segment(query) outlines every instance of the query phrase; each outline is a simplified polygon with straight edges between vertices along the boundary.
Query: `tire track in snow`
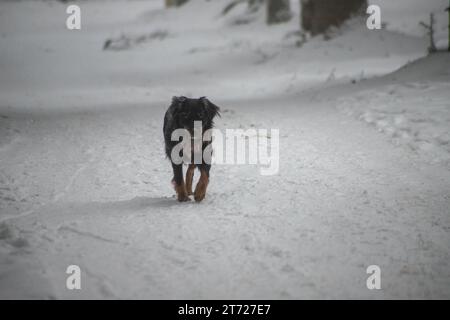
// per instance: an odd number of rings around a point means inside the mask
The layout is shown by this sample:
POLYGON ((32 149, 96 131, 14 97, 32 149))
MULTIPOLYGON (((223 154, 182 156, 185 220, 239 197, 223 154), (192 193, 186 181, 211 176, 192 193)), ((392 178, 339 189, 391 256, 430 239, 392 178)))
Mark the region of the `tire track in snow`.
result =
POLYGON ((62 226, 57 229, 60 231, 68 231, 74 233, 78 235, 89 237, 93 239, 98 240, 105 242, 112 243, 120 244, 120 242, 105 238, 92 233, 86 231, 82 231, 72 227, 68 226, 62 226))

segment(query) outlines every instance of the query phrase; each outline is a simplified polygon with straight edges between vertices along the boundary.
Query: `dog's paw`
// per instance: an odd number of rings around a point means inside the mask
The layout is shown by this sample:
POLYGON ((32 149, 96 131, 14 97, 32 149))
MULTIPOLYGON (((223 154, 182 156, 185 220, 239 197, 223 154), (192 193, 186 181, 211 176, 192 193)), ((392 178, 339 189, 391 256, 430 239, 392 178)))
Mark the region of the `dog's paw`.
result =
POLYGON ((194 194, 194 198, 196 202, 201 202, 205 197, 205 193, 201 194, 202 193, 197 193, 199 194, 194 194))
POLYGON ((187 194, 178 194, 177 198, 179 202, 182 202, 191 201, 191 200, 187 194))
POLYGON ((202 181, 200 181, 197 185, 195 189, 194 196, 195 201, 198 202, 202 201, 205 197, 206 194, 207 184, 202 181))
POLYGON ((186 193, 186 188, 184 184, 184 183, 180 185, 176 185, 175 183, 175 189, 177 196, 178 201, 181 202, 189 201, 191 200, 189 197, 187 191, 186 193))

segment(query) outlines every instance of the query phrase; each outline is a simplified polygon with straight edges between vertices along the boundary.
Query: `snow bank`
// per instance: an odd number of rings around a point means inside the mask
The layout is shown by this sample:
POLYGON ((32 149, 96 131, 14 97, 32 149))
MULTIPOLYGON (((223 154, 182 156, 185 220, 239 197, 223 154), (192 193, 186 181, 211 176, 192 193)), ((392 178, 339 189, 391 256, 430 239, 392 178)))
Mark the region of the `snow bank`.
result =
POLYGON ((375 4, 380 6, 382 23, 386 23, 386 29, 392 31, 398 32, 409 35, 426 37, 426 30, 418 24, 421 21, 428 24, 431 12, 434 16, 436 21, 434 39, 438 48, 445 50, 448 48, 448 14, 445 10, 449 5, 448 0, 429 0, 425 1, 419 0, 399 0, 395 1, 383 0, 370 0, 369 4, 375 4))
POLYGON ((450 163, 450 75, 450 59, 447 53, 440 53, 407 65, 400 70, 386 77, 377 79, 377 83, 384 81, 385 85, 360 91, 348 97, 338 99, 338 108, 349 115, 373 125, 380 131, 388 135, 395 144, 405 145, 429 162, 442 164, 448 167, 450 163))

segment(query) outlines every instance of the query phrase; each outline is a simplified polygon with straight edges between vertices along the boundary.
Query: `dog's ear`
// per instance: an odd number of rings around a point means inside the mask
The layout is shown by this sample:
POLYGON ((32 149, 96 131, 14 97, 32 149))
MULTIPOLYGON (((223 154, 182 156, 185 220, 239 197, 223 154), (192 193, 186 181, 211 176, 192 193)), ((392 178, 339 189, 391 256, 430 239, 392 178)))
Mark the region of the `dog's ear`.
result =
POLYGON ((220 108, 211 102, 205 97, 201 97, 200 100, 202 103, 206 112, 208 115, 209 119, 213 120, 212 119, 216 116, 219 116, 220 118, 220 108))
POLYGON ((173 96, 172 99, 172 103, 173 105, 182 106, 187 100, 188 99, 184 96, 182 96, 176 97, 178 96, 173 96))
POLYGON ((178 96, 173 96, 172 99, 172 103, 177 103, 182 104, 187 101, 187 98, 185 96, 181 96, 177 97, 178 96))

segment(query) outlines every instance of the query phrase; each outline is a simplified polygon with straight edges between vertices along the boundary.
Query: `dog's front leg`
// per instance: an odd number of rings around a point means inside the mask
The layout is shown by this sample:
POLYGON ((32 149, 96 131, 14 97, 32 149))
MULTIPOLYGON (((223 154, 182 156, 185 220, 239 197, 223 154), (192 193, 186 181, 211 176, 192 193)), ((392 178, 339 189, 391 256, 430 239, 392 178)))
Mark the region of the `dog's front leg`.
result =
POLYGON ((176 192, 178 201, 182 202, 191 200, 190 199, 187 194, 186 187, 184 182, 183 175, 182 164, 177 165, 173 163, 172 164, 173 171, 174 173, 174 177, 172 181, 176 192))
POLYGON ((190 164, 186 172, 186 188, 188 196, 193 194, 192 189, 192 184, 194 175, 195 167, 196 167, 195 164, 190 164))
POLYGON ((201 175, 195 189, 194 196, 195 201, 198 202, 202 201, 205 197, 207 188, 209 181, 209 172, 210 166, 208 165, 202 165, 198 168, 200 168, 201 175))

